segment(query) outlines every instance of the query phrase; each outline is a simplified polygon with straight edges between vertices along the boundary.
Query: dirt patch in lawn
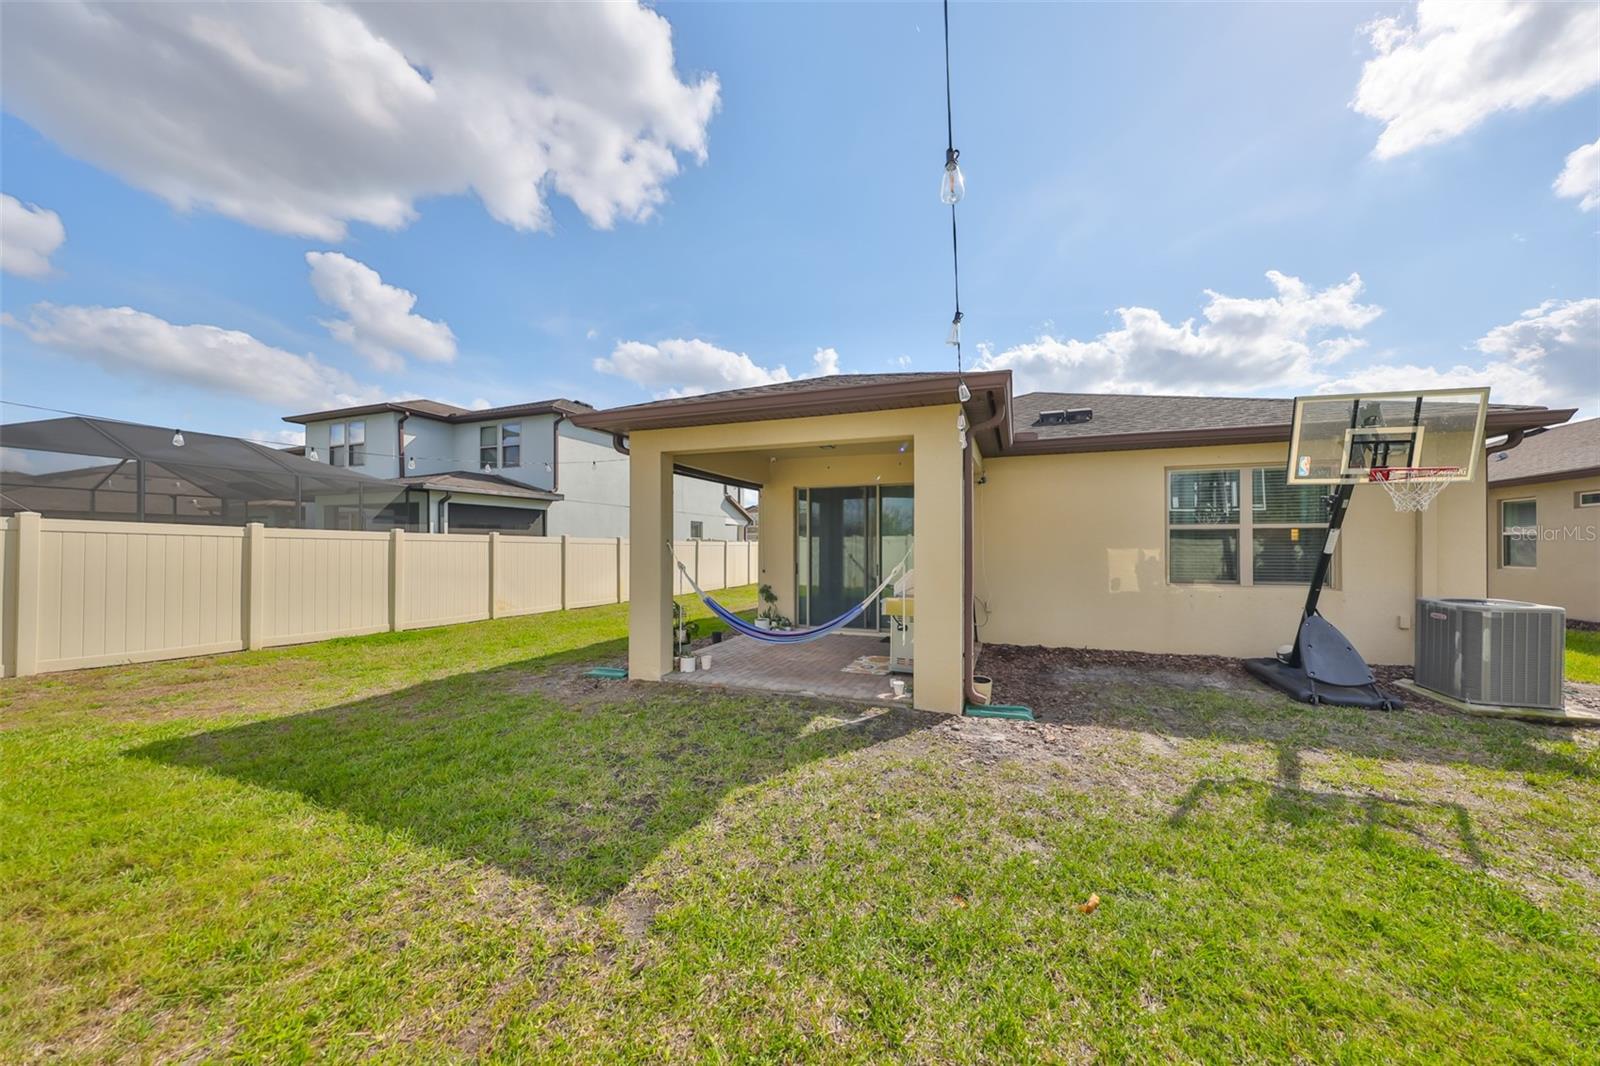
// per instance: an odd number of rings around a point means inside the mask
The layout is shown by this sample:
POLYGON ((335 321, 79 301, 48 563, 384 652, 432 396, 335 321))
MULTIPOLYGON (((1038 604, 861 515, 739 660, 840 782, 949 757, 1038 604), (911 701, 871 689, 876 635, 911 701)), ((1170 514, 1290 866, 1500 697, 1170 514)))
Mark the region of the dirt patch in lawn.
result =
POLYGON ((1216 656, 1162 655, 1095 649, 988 645, 983 648, 978 669, 995 680, 994 699, 996 703, 1029 705, 1044 722, 1074 716, 1074 712, 1104 706, 1107 690, 1127 687, 1202 690, 1227 693, 1255 703, 1275 703, 1282 698, 1245 672, 1239 660, 1216 656))
MULTIPOLYGON (((1010 760, 1031 766, 1058 785, 1138 808, 1162 807, 1178 822, 1219 803, 1259 802, 1264 817, 1292 819, 1308 809, 1358 826, 1395 828, 1453 862, 1515 883, 1540 901, 1566 889, 1596 895, 1600 870, 1580 831, 1551 825, 1549 779, 1593 776, 1582 753, 1600 746, 1600 731, 1471 718, 1405 691, 1406 709, 1394 712, 1301 705, 1262 684, 1230 658, 988 645, 978 668, 995 679, 995 702, 1030 705, 1039 719, 1031 723, 955 718, 930 731, 929 737, 959 747, 956 764, 976 769, 1010 760)), ((1384 688, 1412 672, 1408 667, 1374 668, 1384 688)))

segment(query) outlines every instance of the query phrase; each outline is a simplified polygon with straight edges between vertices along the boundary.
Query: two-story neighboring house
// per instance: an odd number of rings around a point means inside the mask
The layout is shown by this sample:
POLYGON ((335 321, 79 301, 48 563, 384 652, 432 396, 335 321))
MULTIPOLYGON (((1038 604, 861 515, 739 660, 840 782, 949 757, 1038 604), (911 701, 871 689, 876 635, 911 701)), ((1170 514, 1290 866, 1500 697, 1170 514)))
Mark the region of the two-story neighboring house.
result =
MULTIPOLYGON (((403 482, 426 494, 426 503, 416 502, 418 526, 436 532, 498 531, 531 535, 628 536, 629 465, 608 434, 579 428, 568 419, 593 408, 580 402, 558 399, 473 410, 421 398, 291 415, 284 420, 305 427, 305 458, 403 482)), ((738 486, 681 474, 675 478, 675 538, 738 540, 750 519, 737 500, 738 486)))

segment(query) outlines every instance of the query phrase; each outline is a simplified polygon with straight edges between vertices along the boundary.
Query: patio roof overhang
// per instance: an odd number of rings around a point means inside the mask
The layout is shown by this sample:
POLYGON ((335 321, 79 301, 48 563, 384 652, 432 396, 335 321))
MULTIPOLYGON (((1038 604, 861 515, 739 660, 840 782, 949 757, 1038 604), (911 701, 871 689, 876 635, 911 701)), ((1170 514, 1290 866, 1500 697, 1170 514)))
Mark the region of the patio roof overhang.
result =
POLYGON ((977 445, 985 455, 1001 454, 1009 446, 1010 419, 993 417, 1010 409, 1012 376, 1009 370, 968 373, 917 373, 870 375, 839 375, 690 397, 681 397, 579 414, 570 420, 578 426, 608 432, 619 438, 640 431, 906 409, 957 403, 959 386, 964 382, 972 396, 964 405, 970 425, 993 424, 977 433, 977 445))

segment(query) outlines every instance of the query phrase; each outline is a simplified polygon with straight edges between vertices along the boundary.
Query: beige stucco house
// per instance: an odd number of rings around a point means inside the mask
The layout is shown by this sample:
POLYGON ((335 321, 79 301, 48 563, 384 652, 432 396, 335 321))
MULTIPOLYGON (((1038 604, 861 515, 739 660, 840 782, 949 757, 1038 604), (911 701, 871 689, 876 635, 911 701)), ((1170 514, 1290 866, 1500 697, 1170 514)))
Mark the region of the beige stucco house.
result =
POLYGON ((1571 619, 1600 623, 1600 418, 1528 433, 1514 449, 1490 448, 1488 464, 1488 591, 1491 596, 1563 606, 1571 619))
MULTIPOLYGON (((610 433, 631 459, 630 675, 658 680, 670 670, 671 474, 681 464, 761 488, 761 578, 777 592, 780 610, 802 625, 824 622, 857 602, 907 552, 914 568, 916 626, 913 683, 917 707, 957 713, 969 702, 976 641, 1240 656, 1267 654, 1292 638, 1314 561, 1322 549, 1327 515, 1316 490, 1288 487, 1283 476, 1292 404, 1289 400, 1036 393, 1014 397, 1009 371, 965 374, 844 375, 629 406, 573 416, 585 428, 610 433)), ((1337 548, 1333 581, 1321 608, 1374 663, 1409 663, 1413 601, 1419 595, 1483 596, 1486 592, 1486 484, 1481 473, 1475 483, 1453 486, 1423 515, 1397 514, 1381 491, 1358 491, 1337 548)), ((1488 433, 1499 437, 1563 421, 1573 412, 1497 405, 1489 410, 1488 433)), ((888 623, 871 608, 856 622, 869 630, 888 623)))

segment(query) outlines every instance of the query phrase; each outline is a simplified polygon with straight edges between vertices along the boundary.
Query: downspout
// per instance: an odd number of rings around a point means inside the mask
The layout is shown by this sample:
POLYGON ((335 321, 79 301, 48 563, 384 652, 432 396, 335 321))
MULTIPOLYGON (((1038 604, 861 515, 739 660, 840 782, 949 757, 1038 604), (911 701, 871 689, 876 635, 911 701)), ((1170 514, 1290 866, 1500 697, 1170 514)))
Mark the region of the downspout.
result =
POLYGON ((625 441, 625 437, 623 434, 611 433, 613 448, 619 453, 626 456, 631 454, 625 441))
POLYGON ((404 427, 411 413, 404 411, 399 414, 397 421, 397 479, 405 477, 406 473, 406 465, 404 427))
POLYGON ((439 498, 437 508, 439 532, 447 533, 449 528, 447 506, 454 493, 446 492, 439 498))
POLYGON ((560 464, 560 425, 569 417, 564 413, 558 413, 552 425, 552 446, 551 469, 552 475, 550 491, 554 493, 559 492, 560 464))
POLYGON ((963 449, 963 608, 962 613, 963 635, 963 699, 965 705, 973 705, 977 700, 972 681, 975 664, 975 649, 973 600, 974 594, 974 525, 973 450, 976 446, 978 433, 997 427, 1006 418, 1007 408, 1003 399, 996 403, 994 415, 983 422, 969 428, 967 444, 963 449))

